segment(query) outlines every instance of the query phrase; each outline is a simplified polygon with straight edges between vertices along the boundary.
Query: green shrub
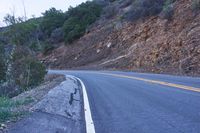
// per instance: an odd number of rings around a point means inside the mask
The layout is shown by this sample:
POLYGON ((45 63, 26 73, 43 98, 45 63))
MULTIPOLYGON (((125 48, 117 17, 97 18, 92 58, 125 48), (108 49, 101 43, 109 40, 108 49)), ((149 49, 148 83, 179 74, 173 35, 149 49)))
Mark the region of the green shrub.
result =
POLYGON ((167 0, 164 5, 163 8, 162 12, 161 12, 160 16, 165 19, 171 20, 172 16, 173 18, 174 11, 173 2, 175 1, 171 0, 167 0))
POLYGON ((20 116, 24 115, 25 113, 26 112, 21 112, 13 111, 13 109, 15 109, 20 106, 23 105, 29 104, 30 103, 34 101, 32 99, 28 99, 28 98, 24 100, 20 101, 15 101, 9 98, 5 97, 0 97, 0 123, 3 122, 4 122, 11 119, 14 120, 12 119, 16 119, 20 116))
POLYGON ((44 65, 40 62, 35 59, 31 58, 33 59, 28 59, 27 64, 29 64, 30 67, 28 71, 27 69, 27 77, 29 72, 30 74, 29 79, 28 86, 34 86, 38 85, 42 82, 43 82, 45 74, 46 74, 46 70, 44 65))
POLYGON ((0 83, 4 82, 6 79, 6 58, 5 60, 6 57, 5 56, 4 45, 0 43, 0 83))
POLYGON ((50 39, 51 43, 57 43, 65 41, 64 40, 64 33, 62 28, 58 28, 52 31, 50 39))
MULTIPOLYGON (((46 72, 44 65, 38 61, 29 47, 36 48, 35 43, 39 41, 38 29, 40 21, 40 19, 32 19, 25 22, 19 18, 17 19, 13 16, 8 14, 5 18, 5 22, 6 22, 11 25, 9 25, 4 32, 4 36, 7 36, 10 40, 10 41, 6 43, 11 43, 13 47, 11 51, 9 52, 7 50, 6 55, 7 55, 6 64, 8 67, 6 71, 6 74, 4 74, 4 71, 0 71, 1 79, 5 77, 9 87, 9 85, 14 86, 18 86, 24 89, 40 84, 43 80, 44 76, 46 72), (2 75, 6 75, 6 76, 2 76, 2 75)), ((0 57, 1 61, 0 61, 1 70, 3 70, 3 63, 1 63, 5 60, 4 56, 1 56, 2 50, 2 48, 0 48, 0 57)), ((17 93, 22 91, 16 90, 18 92, 17 93)), ((14 93, 12 90, 11 88, 12 93, 14 93)))
POLYGON ((109 2, 115 2, 117 0, 109 0, 109 2))
POLYGON ((120 2, 120 8, 124 8, 130 6, 133 2, 133 0, 123 0, 121 1, 120 2))
POLYGON ((192 0, 192 9, 195 11, 200 10, 200 0, 192 0))
POLYGON ((124 17, 126 20, 133 21, 138 20, 138 19, 146 17, 155 15, 159 14, 162 10, 165 2, 165 0, 135 0, 132 4, 132 9, 128 12, 126 13, 124 17))
POLYGON ((13 102, 8 98, 4 97, 0 97, 0 122, 5 122, 5 121, 10 119, 11 118, 15 117, 17 115, 11 111, 12 107, 15 106, 15 103, 13 102))
POLYGON ((39 42, 32 40, 34 41, 30 42, 29 47, 30 49, 37 52, 41 50, 42 49, 41 46, 41 42, 39 40, 39 42))
POLYGON ((106 7, 105 6, 103 13, 103 14, 105 17, 105 18, 109 19, 116 15, 118 11, 118 9, 114 6, 110 5, 106 7))
POLYGON ((34 41, 38 41, 39 33, 39 27, 40 19, 36 19, 34 18, 29 20, 25 22, 21 20, 22 21, 18 21, 18 19, 13 16, 9 15, 8 15, 4 18, 6 22, 11 24, 13 25, 9 25, 3 34, 4 38, 8 37, 9 38, 9 42, 6 43, 11 43, 17 45, 25 45, 29 46, 30 43, 34 41), (14 19, 16 19, 14 24, 12 21, 15 21, 9 19, 10 17, 14 19))
POLYGON ((12 63, 12 67, 11 74, 12 72, 12 77, 15 83, 16 84, 23 88, 23 89, 27 89, 28 87, 32 87, 38 85, 44 80, 44 75, 45 77, 46 71, 45 66, 32 55, 31 55, 29 50, 28 48, 20 47, 18 46, 15 51, 14 55, 13 56, 12 63))
POLYGON ((62 27, 63 24, 65 20, 65 15, 61 10, 57 10, 54 8, 52 8, 48 10, 43 13, 43 16, 41 24, 42 31, 46 34, 47 34, 48 38, 51 35, 52 31, 56 29, 57 28, 62 27))
POLYGON ((47 55, 50 51, 54 49, 54 48, 53 44, 45 42, 42 42, 41 46, 42 44, 42 53, 45 55, 47 55))
POLYGON ((94 2, 89 2, 89 1, 87 2, 82 4, 74 8, 70 7, 67 13, 67 19, 64 24, 63 27, 64 35, 66 43, 70 43, 79 38, 85 33, 87 27, 92 24, 92 23, 96 21, 96 19, 100 16, 102 9, 102 7, 94 2))
POLYGON ((79 19, 80 18, 72 17, 74 18, 69 18, 65 23, 63 29, 64 27, 65 37, 65 41, 70 43, 76 39, 80 38, 84 33, 85 31, 85 27, 87 26, 82 25, 79 19))
POLYGON ((14 84, 10 83, 8 84, 2 84, 0 87, 0 98, 2 96, 13 97, 18 95, 24 91, 24 90, 15 84, 13 83, 14 84))

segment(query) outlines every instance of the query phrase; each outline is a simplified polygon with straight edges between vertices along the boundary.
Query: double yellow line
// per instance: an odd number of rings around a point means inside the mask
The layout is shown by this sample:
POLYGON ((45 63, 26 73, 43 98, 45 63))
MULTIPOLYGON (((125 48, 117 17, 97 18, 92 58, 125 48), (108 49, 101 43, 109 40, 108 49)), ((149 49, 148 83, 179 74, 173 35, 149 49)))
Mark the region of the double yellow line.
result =
POLYGON ((200 88, 199 88, 188 86, 177 84, 166 82, 155 80, 153 80, 142 78, 131 76, 124 75, 118 74, 104 73, 100 72, 102 73, 98 73, 100 74, 112 76, 116 77, 125 78, 132 79, 136 80, 143 81, 150 83, 162 85, 166 86, 173 87, 186 90, 190 91, 199 92, 200 92, 200 88))

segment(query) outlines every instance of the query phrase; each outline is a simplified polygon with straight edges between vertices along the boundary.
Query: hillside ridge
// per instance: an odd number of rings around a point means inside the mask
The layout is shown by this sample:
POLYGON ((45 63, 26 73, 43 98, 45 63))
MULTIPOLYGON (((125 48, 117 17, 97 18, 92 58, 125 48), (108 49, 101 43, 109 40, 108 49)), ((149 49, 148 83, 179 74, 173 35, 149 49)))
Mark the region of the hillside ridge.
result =
MULTIPOLYGON (((78 40, 69 45, 63 45, 52 51, 52 53, 46 56, 40 54, 39 57, 49 68, 56 69, 102 69, 123 70, 127 70, 145 72, 166 73, 186 75, 200 75, 200 23, 200 17, 199 12, 195 13, 192 10, 192 0, 176 0, 173 4, 174 13, 171 20, 160 18, 161 14, 148 17, 134 21, 124 21, 118 17, 129 9, 131 6, 120 7, 119 12, 107 19, 103 16, 94 23, 86 34, 78 40)), ((117 2, 113 2, 107 10, 112 7, 118 7, 117 2)))

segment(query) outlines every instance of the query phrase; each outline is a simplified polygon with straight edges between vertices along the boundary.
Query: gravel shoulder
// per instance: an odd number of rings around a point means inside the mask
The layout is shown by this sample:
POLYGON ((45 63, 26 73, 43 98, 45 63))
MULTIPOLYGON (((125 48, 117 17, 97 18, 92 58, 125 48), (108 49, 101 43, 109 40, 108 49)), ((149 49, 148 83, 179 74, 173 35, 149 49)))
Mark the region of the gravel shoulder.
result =
POLYGON ((83 133, 85 132, 85 128, 83 114, 82 105, 83 107, 82 97, 82 93, 81 88, 78 81, 71 77, 66 77, 66 80, 52 89, 38 102, 33 106, 30 109, 32 113, 27 117, 24 118, 16 123, 10 128, 6 131, 9 133, 28 133, 26 132, 33 133, 83 133))
MULTIPOLYGON (((19 106, 13 110, 17 112, 23 112, 24 114, 17 118, 12 120, 12 119, 2 124, 1 122, 2 128, 1 125, 0 133, 14 132, 15 133, 31 132, 35 133, 40 132, 61 132, 67 130, 71 132, 73 131, 65 126, 74 127, 71 125, 75 125, 80 128, 82 127, 75 121, 84 121, 80 119, 81 106, 81 97, 79 83, 70 77, 66 77, 63 75, 50 74, 45 77, 45 82, 39 86, 21 94, 11 99, 14 101, 26 101, 26 103, 19 106), (32 126, 32 130, 30 130, 31 128, 32 126), (56 125, 57 122, 57 127, 56 125)), ((76 129, 79 130, 81 129, 76 129)))
MULTIPOLYGON (((12 101, 21 101, 25 102, 19 106, 16 107, 18 108, 13 108, 13 111, 18 112, 23 112, 21 116, 14 118, 16 119, 11 119, 3 123, 0 123, 0 133, 5 133, 10 132, 10 128, 11 129, 17 125, 19 123, 25 119, 29 117, 33 114, 33 117, 36 111, 37 113, 36 109, 34 110, 33 111, 33 107, 37 105, 41 101, 44 99, 45 99, 46 95, 58 86, 62 84, 65 80, 66 82, 66 77, 63 75, 50 74, 45 77, 45 81, 39 86, 23 93, 13 98, 12 97, 12 101)), ((38 116, 40 116, 39 114, 38 116)))

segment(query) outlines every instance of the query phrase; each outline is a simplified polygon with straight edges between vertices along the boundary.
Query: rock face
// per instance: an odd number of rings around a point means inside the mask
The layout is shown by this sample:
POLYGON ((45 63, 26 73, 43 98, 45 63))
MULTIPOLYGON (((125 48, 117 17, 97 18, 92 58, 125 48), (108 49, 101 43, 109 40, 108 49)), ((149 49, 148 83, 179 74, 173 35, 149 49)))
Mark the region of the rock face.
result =
MULTIPOLYGON (((158 16, 149 17, 144 19, 133 22, 122 21, 117 16, 107 20, 102 18, 96 22, 85 36, 68 46, 62 46, 55 50, 49 55, 45 57, 41 55, 40 58, 51 68, 60 68, 67 69, 71 68, 84 69, 118 69, 139 71, 146 72, 166 73, 188 75, 200 75, 200 12, 192 12, 192 0, 177 0, 174 4, 174 14, 171 20, 162 19, 158 16)), ((128 9, 128 6, 121 10, 120 13, 128 9)))

